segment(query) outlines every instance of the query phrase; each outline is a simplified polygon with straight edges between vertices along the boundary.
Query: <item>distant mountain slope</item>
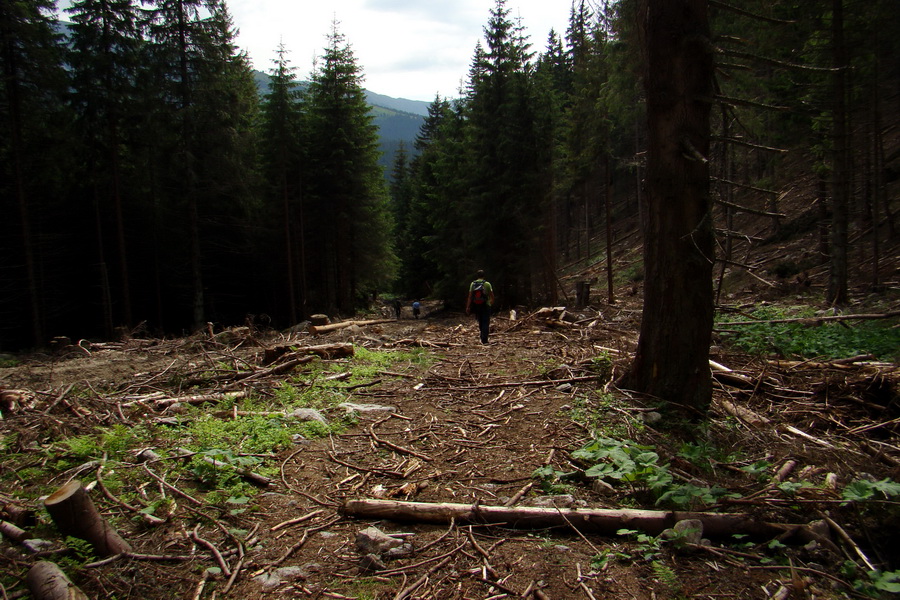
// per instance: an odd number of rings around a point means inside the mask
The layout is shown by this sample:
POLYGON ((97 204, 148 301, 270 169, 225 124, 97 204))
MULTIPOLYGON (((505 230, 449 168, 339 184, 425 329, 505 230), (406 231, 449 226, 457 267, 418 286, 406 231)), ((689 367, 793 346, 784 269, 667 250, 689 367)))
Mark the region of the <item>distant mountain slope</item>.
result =
POLYGON ((378 106, 397 111, 422 116, 427 116, 430 103, 421 101, 398 98, 394 98, 366 90, 367 98, 370 104, 374 106, 378 106))
MULTIPOLYGON (((430 103, 422 101, 394 98, 366 90, 366 97, 372 109, 375 125, 379 128, 380 144, 382 155, 379 162, 385 169, 387 177, 393 164, 396 151, 402 142, 408 151, 412 151, 415 139, 427 114, 430 103)), ((267 93, 268 89, 269 75, 259 71, 254 71, 254 77, 261 95, 267 93)), ((306 86, 305 82, 300 85, 306 86)))

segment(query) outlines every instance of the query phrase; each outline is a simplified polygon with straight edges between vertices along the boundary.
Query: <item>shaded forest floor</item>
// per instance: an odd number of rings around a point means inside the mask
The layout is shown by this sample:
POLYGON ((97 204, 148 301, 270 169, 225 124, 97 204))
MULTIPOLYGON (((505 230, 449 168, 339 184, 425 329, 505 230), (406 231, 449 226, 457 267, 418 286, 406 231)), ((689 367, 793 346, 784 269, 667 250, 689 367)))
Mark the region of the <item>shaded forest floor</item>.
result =
POLYGON ((840 598, 875 592, 867 570, 900 571, 896 538, 900 510, 877 482, 900 481, 898 365, 858 357, 852 361, 794 360, 754 357, 717 344, 711 359, 732 371, 717 371, 714 403, 707 426, 691 427, 658 414, 652 404, 613 384, 628 365, 639 331, 639 295, 624 296, 615 305, 577 311, 495 316, 490 346, 481 346, 473 320, 428 306, 424 317, 350 327, 322 335, 263 332, 242 328, 177 340, 140 339, 73 346, 0 369, 2 451, 0 505, 8 522, 16 519, 16 506, 35 511, 37 521, 22 520, 21 528, 47 543, 26 547, 5 537, 0 546, 0 581, 7 599, 26 595, 22 577, 38 558, 57 561, 92 599, 247 598, 413 599, 563 598, 840 598), (680 501, 681 508, 745 514, 753 521, 805 525, 819 520, 818 538, 758 539, 720 534, 702 545, 643 533, 624 520, 620 532, 582 533, 573 525, 540 529, 452 521, 443 524, 357 518, 341 511, 345 500, 364 498, 521 507, 665 509, 680 501), (133 553, 104 560, 55 531, 39 500, 73 478, 83 482, 105 517, 129 540, 133 553), (398 541, 375 547, 361 548, 356 536, 371 525, 398 541), (607 459, 572 456, 596 434, 607 444, 607 459), (601 484, 584 471, 624 455, 633 462, 618 462, 601 484), (264 452, 266 432, 293 434, 288 443, 264 452), (203 472, 203 456, 228 465, 228 474, 203 472), (250 423, 232 442, 226 424, 250 423), (259 475, 251 489, 234 465, 259 475), (318 409, 318 415, 293 413, 297 407, 318 409), (350 342, 355 356, 337 356, 350 342), (843 503, 850 489, 860 501, 843 503))

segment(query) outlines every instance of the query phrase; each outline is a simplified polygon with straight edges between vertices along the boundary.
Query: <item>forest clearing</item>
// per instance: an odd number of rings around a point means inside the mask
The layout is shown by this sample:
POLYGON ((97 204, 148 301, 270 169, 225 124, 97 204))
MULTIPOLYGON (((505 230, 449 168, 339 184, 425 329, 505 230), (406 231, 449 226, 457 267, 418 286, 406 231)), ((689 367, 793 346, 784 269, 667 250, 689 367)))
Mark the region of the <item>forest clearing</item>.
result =
POLYGON ((508 0, 494 0, 457 98, 434 97, 414 139, 398 139, 390 173, 385 172, 362 67, 336 20, 307 80, 301 80, 282 45, 269 73, 256 73, 236 43, 237 27, 224 0, 75 1, 59 19, 54 0, 0 3, 0 155, 0 274, 0 600, 326 599, 343 600, 612 600, 885 598, 900 593, 900 439, 900 248, 896 222, 900 166, 898 14, 892 2, 746 2, 740 7, 709 0, 574 2, 566 32, 550 32, 543 53, 534 48, 508 0), (496 304, 489 345, 460 302, 483 272, 485 297, 496 304), (390 308, 416 299, 424 304, 422 319, 390 308))
POLYGON ((491 345, 481 346, 474 321, 428 304, 424 319, 378 319, 317 335, 235 328, 178 339, 131 339, 114 343, 80 343, 2 369, 3 586, 5 598, 23 597, 25 573, 39 560, 59 563, 88 598, 331 598, 335 599, 470 598, 873 598, 895 586, 898 474, 897 364, 859 355, 846 360, 797 360, 751 355, 717 343, 711 355, 716 386, 710 419, 702 428, 664 420, 651 403, 614 386, 638 338, 639 303, 628 294, 615 306, 495 316, 491 345), (60 534, 41 500, 75 480, 127 546, 98 554, 97 546, 60 534))

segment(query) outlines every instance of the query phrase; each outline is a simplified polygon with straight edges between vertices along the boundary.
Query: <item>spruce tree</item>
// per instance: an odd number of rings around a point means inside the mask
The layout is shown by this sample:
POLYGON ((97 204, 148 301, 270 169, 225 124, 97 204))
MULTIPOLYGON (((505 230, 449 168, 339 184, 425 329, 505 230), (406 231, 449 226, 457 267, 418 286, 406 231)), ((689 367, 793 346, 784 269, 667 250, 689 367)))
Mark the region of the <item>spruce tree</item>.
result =
POLYGON ((129 125, 135 121, 136 92, 135 87, 139 65, 139 49, 142 42, 138 7, 135 0, 77 0, 67 11, 73 23, 71 30, 71 50, 68 60, 72 74, 72 102, 76 113, 77 137, 81 143, 78 154, 83 170, 78 179, 84 183, 96 211, 96 228, 105 333, 109 336, 115 323, 132 325, 132 306, 130 289, 129 250, 126 240, 125 203, 134 204, 135 182, 125 180, 128 171, 129 125), (111 285, 107 266, 108 258, 118 262, 118 283, 111 285), (112 288, 116 288, 119 309, 114 315, 112 288), (107 237, 106 230, 113 234, 107 237))
POLYGON ((383 172, 379 164, 378 135, 362 85, 362 75, 351 48, 334 23, 320 66, 313 75, 307 104, 310 154, 306 213, 309 217, 308 247, 317 249, 318 254, 308 262, 311 293, 316 292, 318 304, 341 311, 351 311, 368 294, 387 284, 393 276, 395 257, 390 246, 391 220, 383 172))
POLYGON ((283 267, 270 276, 277 281, 284 277, 287 300, 287 315, 292 325, 297 322, 298 310, 306 306, 306 288, 303 197, 303 165, 302 96, 296 76, 296 68, 291 66, 286 49, 283 44, 278 47, 274 68, 270 72, 269 86, 261 107, 261 120, 260 149, 263 178, 265 182, 264 195, 265 214, 271 220, 274 237, 282 240, 280 248, 266 248, 274 255, 284 257, 278 263, 283 267))
POLYGON ((68 167, 66 147, 56 141, 70 139, 63 100, 66 78, 62 65, 61 44, 50 15, 56 3, 49 0, 4 0, 0 6, 0 149, 0 265, 4 269, 6 282, 15 282, 0 297, 0 320, 6 330, 3 337, 37 345, 44 344, 49 315, 54 309, 53 303, 66 287, 67 265, 55 259, 70 256, 64 244, 46 244, 51 238, 38 236, 38 232, 49 230, 41 221, 58 218, 65 223, 66 217, 58 212, 63 194, 62 178, 68 167), (22 315, 22 306, 27 307, 27 318, 22 315))
POLYGON ((470 156, 469 192, 465 212, 470 225, 470 239, 465 241, 470 254, 468 270, 484 267, 502 292, 504 299, 511 303, 527 303, 533 297, 532 276, 540 268, 539 237, 542 194, 538 180, 538 156, 530 45, 523 35, 521 26, 511 21, 505 0, 497 0, 485 30, 486 51, 476 60, 467 101, 466 141, 470 156))
MULTIPOLYGON (((150 61, 153 66, 156 92, 160 102, 156 103, 152 124, 161 134, 156 141, 155 170, 160 176, 155 188, 160 196, 161 222, 170 226, 162 231, 158 244, 170 252, 163 258, 171 270, 166 285, 174 285, 165 295, 182 297, 174 303, 178 320, 184 322, 180 306, 191 306, 188 324, 196 330, 206 322, 208 305, 227 307, 235 282, 232 260, 246 255, 245 240, 237 227, 253 200, 253 160, 256 147, 252 132, 257 106, 257 93, 247 57, 234 46, 235 31, 223 0, 159 0, 149 13, 149 31, 152 43, 150 61), (171 228, 172 221, 183 225, 181 232, 171 228), (186 273, 177 267, 186 263, 186 273)), ((236 311, 247 311, 239 297, 234 302, 236 311)))

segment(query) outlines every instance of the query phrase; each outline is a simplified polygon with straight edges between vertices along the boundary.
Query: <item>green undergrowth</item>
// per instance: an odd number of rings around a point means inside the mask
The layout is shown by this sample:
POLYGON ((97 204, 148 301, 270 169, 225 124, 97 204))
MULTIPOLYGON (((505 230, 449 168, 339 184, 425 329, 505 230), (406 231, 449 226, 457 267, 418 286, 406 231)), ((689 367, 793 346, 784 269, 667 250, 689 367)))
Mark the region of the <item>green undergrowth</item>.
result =
POLYGON ((760 306, 742 316, 720 315, 716 321, 731 323, 719 333, 727 343, 748 353, 760 356, 776 355, 780 357, 806 359, 810 358, 837 359, 867 354, 873 355, 880 360, 895 361, 900 360, 900 318, 870 320, 821 322, 817 321, 785 323, 767 323, 763 321, 787 319, 814 319, 818 316, 814 308, 807 306, 760 306), (747 323, 734 324, 739 321, 747 323))
MULTIPOLYGON (((184 406, 172 416, 127 426, 118 424, 56 439, 52 432, 23 449, 14 431, 0 438, 3 457, 0 484, 7 489, 16 489, 19 496, 36 498, 52 492, 61 476, 81 478, 86 484, 95 478, 100 466, 104 487, 124 501, 142 506, 146 513, 163 516, 172 508, 172 500, 155 496, 145 484, 149 475, 137 465, 136 457, 141 450, 152 449, 157 457, 145 465, 167 481, 178 481, 187 493, 224 513, 235 514, 253 509, 253 499, 263 487, 261 482, 279 477, 280 457, 303 441, 340 434, 356 424, 358 418, 337 405, 352 400, 351 386, 372 384, 396 376, 391 373, 427 366, 432 357, 424 349, 379 351, 357 347, 352 357, 333 361, 315 360, 266 389, 258 389, 245 396, 230 395, 215 403, 184 406), (299 409, 317 409, 320 418, 292 414, 299 409)), ((219 373, 231 367, 221 364, 214 370, 219 373)))

